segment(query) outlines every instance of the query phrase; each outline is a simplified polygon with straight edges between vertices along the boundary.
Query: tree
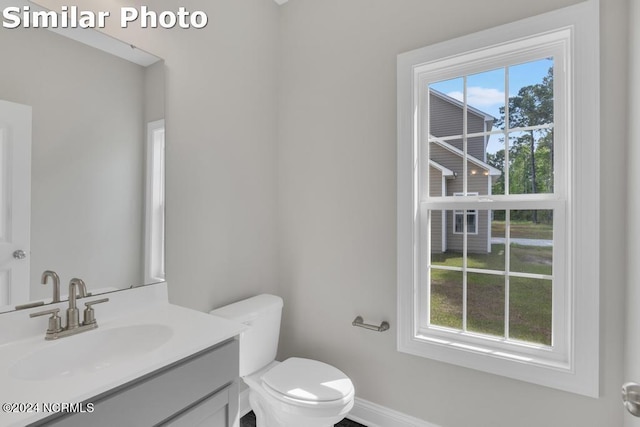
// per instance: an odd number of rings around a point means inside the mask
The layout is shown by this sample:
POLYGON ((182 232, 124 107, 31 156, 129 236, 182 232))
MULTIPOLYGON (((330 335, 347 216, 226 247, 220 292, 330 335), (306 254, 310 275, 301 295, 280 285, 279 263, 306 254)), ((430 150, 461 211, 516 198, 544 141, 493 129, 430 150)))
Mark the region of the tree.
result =
MULTIPOLYGON (((512 137, 512 144, 509 149, 509 192, 514 193, 535 193, 552 191, 553 181, 553 136, 552 129, 531 129, 531 127, 553 124, 553 67, 550 67, 542 82, 520 88, 517 95, 509 98, 508 109, 508 129, 524 129, 520 135, 512 137)), ((496 120, 494 126, 502 129, 506 127, 505 107, 500 107, 501 117, 496 120)), ((504 172, 504 150, 501 151, 503 170, 504 172)), ((533 221, 538 222, 537 216, 534 210, 533 221)), ((504 176, 502 180, 502 191, 504 191, 504 176)), ((499 156, 499 151, 494 157, 499 156)), ((496 186, 501 183, 496 182, 496 186)))

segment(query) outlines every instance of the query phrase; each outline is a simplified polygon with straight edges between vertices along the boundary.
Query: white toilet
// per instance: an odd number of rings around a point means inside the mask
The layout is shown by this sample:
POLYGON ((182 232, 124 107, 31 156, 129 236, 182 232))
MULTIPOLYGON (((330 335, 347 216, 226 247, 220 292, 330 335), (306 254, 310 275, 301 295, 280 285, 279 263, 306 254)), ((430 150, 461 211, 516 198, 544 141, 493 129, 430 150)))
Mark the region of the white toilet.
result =
POLYGON ((251 407, 256 415, 257 427, 330 427, 344 418, 353 407, 355 394, 352 382, 344 373, 332 366, 315 360, 296 358, 290 358, 282 362, 275 361, 278 342, 283 302, 281 298, 273 295, 263 294, 213 310, 210 314, 249 325, 249 329, 240 335, 240 375, 250 389, 249 399, 251 407))

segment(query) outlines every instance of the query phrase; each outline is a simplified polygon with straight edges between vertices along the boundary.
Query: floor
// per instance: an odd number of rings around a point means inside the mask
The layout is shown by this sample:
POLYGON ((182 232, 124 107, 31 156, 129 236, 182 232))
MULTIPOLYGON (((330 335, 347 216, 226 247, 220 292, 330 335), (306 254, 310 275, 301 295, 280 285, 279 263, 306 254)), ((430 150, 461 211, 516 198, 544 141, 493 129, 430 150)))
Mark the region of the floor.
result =
MULTIPOLYGON (((251 411, 241 418, 240 427, 255 427, 256 425, 255 414, 251 411)), ((345 418, 334 426, 337 427, 368 427, 358 423, 345 418)))

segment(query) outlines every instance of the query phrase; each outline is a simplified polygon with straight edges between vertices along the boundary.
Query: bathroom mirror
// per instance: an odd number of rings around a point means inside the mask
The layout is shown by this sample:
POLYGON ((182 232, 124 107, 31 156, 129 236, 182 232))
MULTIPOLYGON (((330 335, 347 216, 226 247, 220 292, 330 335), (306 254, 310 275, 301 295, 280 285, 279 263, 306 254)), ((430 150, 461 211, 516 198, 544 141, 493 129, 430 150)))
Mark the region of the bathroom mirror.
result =
MULTIPOLYGON (((41 275, 46 270, 54 270, 60 277, 62 299, 66 298, 69 280, 77 276, 85 281, 89 292, 97 294, 163 281, 164 178, 164 64, 161 59, 93 30, 73 30, 72 36, 40 28, 5 29, 0 26, 0 51, 3 57, 0 73, 0 100, 31 107, 30 206, 29 245, 11 250, 24 250, 23 260, 7 256, 0 257, 0 311, 12 310, 16 305, 36 301, 51 302, 53 284, 41 285, 41 275), (11 263, 28 262, 28 279, 6 284, 12 274, 6 266, 11 263), (122 53, 127 59, 108 53, 104 49, 122 53)), ((0 167, 5 168, 11 157, 3 159, 0 134, 0 167)), ((8 180, 3 171, 0 182, 8 180)), ((14 217, 27 217, 19 212, 14 217)))

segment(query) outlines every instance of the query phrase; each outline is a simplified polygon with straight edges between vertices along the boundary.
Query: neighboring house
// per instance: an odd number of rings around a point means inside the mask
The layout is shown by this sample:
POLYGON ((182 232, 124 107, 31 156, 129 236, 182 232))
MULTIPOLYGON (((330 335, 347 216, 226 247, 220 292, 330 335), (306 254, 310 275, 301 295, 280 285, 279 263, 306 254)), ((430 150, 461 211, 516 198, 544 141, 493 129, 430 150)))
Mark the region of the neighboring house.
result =
MULTIPOLYGON (((449 139, 463 133, 463 103, 431 88, 430 95, 430 191, 430 196, 454 196, 463 194, 463 146, 462 139, 449 139)), ((489 136, 483 135, 467 139, 467 167, 468 179, 467 190, 469 194, 491 195, 493 182, 501 175, 501 171, 486 163, 486 153, 489 136)), ((462 251, 463 243, 464 211, 434 211, 431 220, 431 252, 462 251)), ((491 210, 471 210, 467 212, 468 252, 477 253, 491 253, 491 210)), ((491 131, 495 118, 468 105, 467 134, 472 134, 491 131)))

